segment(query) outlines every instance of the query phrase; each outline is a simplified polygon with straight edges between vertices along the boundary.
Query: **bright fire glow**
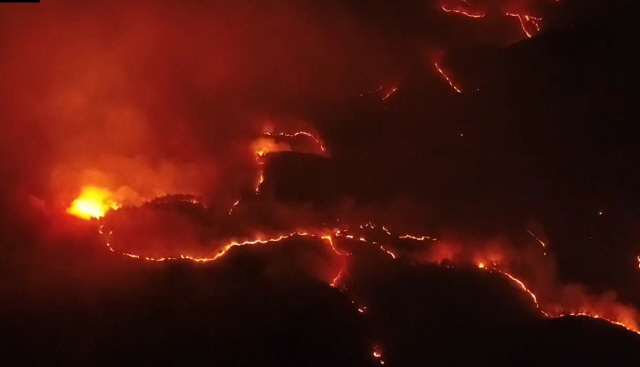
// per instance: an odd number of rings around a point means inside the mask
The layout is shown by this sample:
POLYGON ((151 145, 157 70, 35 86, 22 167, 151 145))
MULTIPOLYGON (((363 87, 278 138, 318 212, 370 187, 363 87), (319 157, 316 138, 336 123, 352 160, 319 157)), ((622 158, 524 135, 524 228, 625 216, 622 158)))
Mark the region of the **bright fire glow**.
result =
POLYGON ((92 186, 84 188, 78 197, 73 201, 71 205, 67 210, 68 213, 83 219, 88 220, 92 218, 99 218, 104 216, 109 209, 116 209, 120 206, 113 200, 112 195, 108 190, 92 186))

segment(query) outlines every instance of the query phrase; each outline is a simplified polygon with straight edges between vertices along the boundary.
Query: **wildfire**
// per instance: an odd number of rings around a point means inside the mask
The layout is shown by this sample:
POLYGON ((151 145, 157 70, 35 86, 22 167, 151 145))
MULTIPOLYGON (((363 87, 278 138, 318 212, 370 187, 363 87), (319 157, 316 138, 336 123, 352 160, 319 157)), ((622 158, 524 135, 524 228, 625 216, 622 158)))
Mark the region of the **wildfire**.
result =
POLYGON ((326 148, 321 140, 315 136, 311 133, 304 131, 300 131, 293 133, 276 133, 268 131, 265 131, 264 134, 265 136, 274 137, 285 137, 292 138, 300 136, 305 136, 310 138, 316 142, 322 152, 326 152, 326 148))
POLYGON ((621 322, 612 320, 602 316, 596 314, 594 315, 588 313, 582 312, 578 312, 576 313, 571 313, 564 315, 560 315, 553 318, 557 318, 569 316, 576 317, 587 317, 587 318, 603 320, 612 324, 613 324, 640 335, 640 331, 637 330, 637 328, 633 328, 621 322))
MULTIPOLYGON (((343 258, 343 264, 340 270, 328 285, 336 288, 343 277, 348 274, 348 265, 346 257, 351 253, 342 252, 335 247, 334 236, 371 244, 388 254, 394 260, 398 258, 395 254, 376 242, 370 241, 363 237, 344 234, 347 230, 337 230, 329 234, 320 235, 307 231, 297 231, 269 238, 261 238, 239 242, 233 241, 227 244, 216 254, 210 257, 196 257, 182 254, 174 257, 151 257, 115 250, 111 244, 111 231, 108 236, 107 247, 111 252, 132 258, 156 262, 161 262, 180 259, 198 262, 209 262, 217 260, 225 255, 231 248, 252 245, 276 243, 296 236, 317 238, 324 241, 331 249, 333 253, 343 258)), ((476 265, 479 269, 504 276, 524 292, 529 295, 536 308, 546 317, 561 317, 561 315, 552 316, 543 310, 536 295, 520 279, 508 272, 497 268, 495 263, 491 266, 484 262, 478 262, 476 265)), ((584 316, 604 320, 634 332, 640 334, 633 322, 625 322, 618 320, 612 320, 596 314, 579 312, 568 314, 572 316, 584 316)), ((406 234, 395 237, 399 239, 409 239, 417 241, 436 241, 428 236, 419 236, 406 234)), ((375 357, 382 363, 381 354, 377 349, 375 357)), ((381 226, 384 232, 391 236, 391 232, 386 227, 381 226)), ((376 226, 369 222, 361 228, 367 227, 372 228, 376 226)), ((363 313, 366 307, 360 307, 358 311, 363 313)), ((453 269, 457 266, 446 266, 453 269)), ((640 263, 640 255, 637 259, 640 263)), ((102 233, 102 227, 99 232, 102 233)))
POLYGON ((434 241, 438 241, 436 240, 438 239, 427 236, 416 236, 409 234, 404 234, 406 235, 401 235, 397 238, 404 239, 410 239, 418 241, 423 241, 427 240, 434 241))
MULTIPOLYGON (((161 262, 175 260, 187 260, 202 263, 218 260, 234 247, 273 244, 296 236, 317 238, 327 244, 334 253, 342 258, 342 266, 337 274, 331 279, 330 286, 337 288, 341 280, 348 275, 348 267, 347 256, 352 254, 337 249, 334 242, 336 237, 343 237, 347 239, 372 245, 377 249, 387 254, 394 260, 398 258, 397 254, 377 242, 368 240, 362 233, 346 234, 348 227, 340 230, 299 230, 270 237, 264 237, 243 241, 232 241, 226 244, 216 253, 206 257, 198 257, 186 254, 181 254, 169 257, 154 257, 117 250, 112 245, 112 231, 107 234, 106 247, 113 253, 131 258, 155 262, 161 262)), ((101 218, 111 209, 117 209, 120 205, 114 200, 113 196, 107 189, 90 186, 83 189, 78 198, 73 201, 67 212, 84 219, 101 218)), ((546 317, 552 317, 542 309, 535 294, 526 286, 524 282, 505 270, 497 268, 497 262, 483 261, 475 264, 481 270, 499 274, 507 278, 519 288, 530 296, 537 309, 546 317)), ((425 242, 437 241, 437 239, 426 235, 405 234, 399 235, 395 234, 385 226, 377 225, 371 221, 359 226, 361 230, 378 228, 392 239, 401 239, 425 242)), ((604 320, 638 333, 635 323, 626 319, 622 323, 620 316, 613 320, 604 317, 597 314, 580 313, 569 314, 575 316, 585 316, 604 320)), ((265 132, 264 135, 271 137, 287 137, 306 136, 311 138, 318 143, 322 151, 326 151, 321 140, 309 133, 300 131, 293 134, 265 132)), ((264 179, 264 163, 261 158, 271 151, 256 149, 256 160, 261 168, 258 182, 255 189, 257 194, 264 179)), ((542 247, 546 251, 547 245, 531 231, 527 231, 542 247)), ((435 63, 437 69, 457 92, 461 92, 435 63)), ((374 356, 380 363, 384 364, 380 350, 375 346, 374 351, 374 356)), ((240 201, 239 199, 230 207, 229 214, 231 214, 240 201)), ((363 313, 366 307, 360 306, 358 311, 363 313)), ((202 205, 197 201, 190 198, 191 203, 202 205)), ((445 265, 449 268, 454 268, 458 265, 445 265)), ((454 258, 446 257, 455 261, 455 254, 450 254, 454 258)), ((98 233, 104 234, 101 226, 98 233)), ((345 291, 347 287, 341 287, 340 291, 345 291)), ((640 255, 637 258, 640 266, 640 255)), ((560 317, 554 312, 555 317, 560 317)))
POLYGON ((448 8, 444 5, 441 5, 441 9, 445 12, 449 13, 453 13, 463 15, 468 17, 477 19, 485 17, 486 13, 471 13, 461 9, 455 8, 448 8))
POLYGON ((382 246, 380 246, 380 249, 390 255, 394 260, 396 259, 396 255, 392 252, 386 249, 382 246))
POLYGON ((521 25, 522 29, 528 38, 532 38, 534 32, 536 33, 540 31, 540 26, 539 22, 543 19, 528 15, 524 15, 512 13, 506 13, 507 16, 514 17, 518 18, 521 25), (528 27, 532 29, 527 30, 528 27))
POLYGON ((231 207, 228 213, 230 216, 237 205, 238 206, 240 202, 240 199, 237 199, 231 207))
POLYGON ((540 239, 532 232, 529 230, 526 231, 542 246, 544 255, 546 255, 546 248, 547 246, 545 242, 544 242, 540 239))
POLYGON ((372 353, 374 358, 378 360, 381 365, 384 365, 385 363, 383 359, 382 358, 382 353, 377 345, 375 345, 374 348, 373 353, 372 353))
MULTIPOLYGON (((224 246, 217 254, 211 257, 197 257, 186 255, 181 255, 173 257, 152 257, 134 254, 121 251, 115 250, 111 244, 111 238, 112 232, 109 233, 109 238, 106 244, 110 251, 116 253, 133 258, 156 262, 160 262, 183 259, 190 260, 197 262, 209 262, 214 261, 225 255, 231 248, 251 245, 275 243, 295 236, 306 237, 314 237, 326 240, 331 236, 319 236, 306 232, 297 232, 286 234, 271 238, 261 238, 253 240, 249 240, 241 242, 233 241, 224 246)), ((334 252, 339 255, 343 255, 334 248, 332 240, 327 241, 334 252)))
POLYGON ((438 63, 434 63, 435 66, 438 71, 444 78, 451 87, 458 93, 462 93, 462 90, 453 83, 452 81, 440 67, 439 67, 438 63))
POLYGON ((342 276, 346 271, 346 261, 345 261, 342 268, 330 284, 331 288, 332 287, 336 288, 339 281, 342 276))
POLYGON ((390 96, 398 90, 398 87, 393 87, 382 97, 382 101, 383 101, 387 100, 390 96))
POLYGON ((261 170, 259 177, 258 183, 256 185, 255 189, 255 193, 258 194, 261 185, 264 181, 264 175, 262 171, 261 170))
POLYGON ((109 209, 116 209, 120 206, 113 200, 112 195, 108 190, 92 186, 84 188, 78 197, 73 201, 71 205, 67 210, 68 213, 83 219, 88 220, 92 218, 99 218, 104 216, 109 209))

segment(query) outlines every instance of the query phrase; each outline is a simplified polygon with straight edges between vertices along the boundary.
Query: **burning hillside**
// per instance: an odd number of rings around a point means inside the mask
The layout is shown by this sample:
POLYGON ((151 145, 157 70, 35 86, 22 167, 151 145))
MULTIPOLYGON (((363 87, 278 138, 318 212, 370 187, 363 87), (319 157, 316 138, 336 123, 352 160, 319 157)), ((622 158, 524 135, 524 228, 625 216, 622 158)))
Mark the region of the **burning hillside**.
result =
POLYGON ((490 364, 495 366, 575 364, 587 357, 599 363, 637 365, 640 328, 637 233, 635 138, 622 117, 631 105, 624 77, 630 69, 625 32, 617 24, 618 9, 593 0, 459 0, 415 1, 411 7, 386 1, 369 5, 350 0, 314 4, 291 1, 154 2, 143 0, 94 4, 59 0, 31 6, 0 4, 0 95, 1 151, 0 231, 4 238, 0 263, 1 327, 10 341, 2 358, 9 365, 35 363, 109 365, 115 364, 393 366, 490 364))

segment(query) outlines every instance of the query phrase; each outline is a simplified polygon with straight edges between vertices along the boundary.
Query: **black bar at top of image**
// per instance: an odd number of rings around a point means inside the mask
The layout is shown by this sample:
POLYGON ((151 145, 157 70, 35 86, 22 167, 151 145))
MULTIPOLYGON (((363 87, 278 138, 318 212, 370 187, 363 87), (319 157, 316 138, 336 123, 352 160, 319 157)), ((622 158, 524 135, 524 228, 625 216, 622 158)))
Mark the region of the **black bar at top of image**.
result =
POLYGON ((40 3, 40 0, 0 0, 0 3, 40 3))

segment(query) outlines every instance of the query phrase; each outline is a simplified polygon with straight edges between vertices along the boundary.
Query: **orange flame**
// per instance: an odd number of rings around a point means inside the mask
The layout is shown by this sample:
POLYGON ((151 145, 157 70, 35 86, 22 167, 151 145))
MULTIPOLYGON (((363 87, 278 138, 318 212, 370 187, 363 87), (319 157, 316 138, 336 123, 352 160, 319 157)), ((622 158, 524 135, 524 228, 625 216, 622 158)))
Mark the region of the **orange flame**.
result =
POLYGON ((525 15, 510 13, 506 13, 507 16, 513 17, 517 17, 525 34, 528 38, 532 38, 535 30, 535 34, 541 30, 540 26, 538 22, 543 19, 535 17, 529 15, 525 15), (527 26, 531 25, 533 29, 528 31, 527 26))
MULTIPOLYGON (((356 236, 344 233, 348 230, 318 231, 301 230, 269 238, 263 237, 242 242, 234 241, 227 243, 219 252, 208 257, 199 257, 183 254, 171 257, 153 257, 116 250, 111 244, 112 232, 108 232, 106 244, 109 251, 127 257, 149 261, 159 262, 182 259, 197 262, 207 262, 214 261, 222 257, 233 247, 274 243, 296 236, 306 236, 321 239, 328 245, 335 254, 343 258, 343 264, 337 275, 333 277, 330 286, 338 288, 338 284, 348 273, 347 252, 341 252, 335 246, 333 236, 340 237, 369 244, 389 255, 394 260, 398 258, 397 254, 375 241, 370 241, 360 233, 356 236)), ((114 198, 113 194, 105 189, 92 186, 83 189, 79 196, 66 211, 83 219, 102 218, 110 209, 117 209, 120 205, 114 198)), ((506 277, 519 288, 530 296, 537 309, 546 317, 560 317, 559 313, 554 311, 552 316, 542 309, 535 294, 517 277, 498 267, 501 262, 501 256, 498 250, 498 255, 494 254, 486 255, 473 261, 479 269, 506 277)), ((446 258, 451 260, 458 259, 456 248, 445 244, 432 237, 409 234, 397 235, 384 226, 377 227, 391 238, 410 240, 433 243, 432 249, 439 250, 438 256, 430 261, 438 261, 446 258)), ((612 316, 596 307, 589 309, 589 313, 582 311, 570 314, 576 316, 586 316, 604 320, 640 334, 635 321, 635 313, 618 313, 612 316)), ((299 132, 292 134, 284 134, 264 133, 268 136, 296 136, 303 135, 312 137, 320 144, 320 140, 305 132, 299 132)), ((532 231, 527 232, 538 241, 545 250, 547 246, 532 231)), ((366 222, 360 229, 369 228, 373 229, 377 226, 371 222, 366 222)), ((375 356, 382 365, 381 351, 375 349, 375 356)), ((256 188, 256 193, 264 179, 261 169, 259 182, 256 188)), ((268 152, 261 154, 258 150, 257 157, 258 163, 263 163, 258 158, 268 152)), ((229 214, 238 205, 239 200, 232 205, 229 214)), ((439 72, 451 83, 436 63, 439 72)), ((359 312, 363 313, 366 307, 360 306, 359 312)), ((199 204, 198 200, 189 200, 195 204, 199 204)), ((101 226, 98 233, 103 234, 103 230, 101 226)), ((637 257, 640 267, 640 256, 637 257)), ((448 268, 456 265, 447 265, 448 268)))
POLYGON ((438 63, 434 63, 435 66, 438 71, 444 78, 451 87, 458 93, 462 93, 462 90, 453 83, 452 81, 440 67, 439 67, 438 63))
POLYGON ((300 131, 293 133, 275 133, 267 131, 265 131, 264 134, 265 136, 274 137, 289 137, 289 138, 301 136, 306 136, 310 138, 316 142, 322 152, 326 152, 326 149, 322 141, 311 133, 304 131, 300 131))
POLYGON ((105 189, 92 186, 88 186, 83 189, 79 196, 75 199, 67 210, 68 213, 83 219, 88 220, 92 218, 99 218, 104 216, 109 209, 116 209, 120 206, 115 202, 111 193, 105 189))
POLYGON ((546 249, 547 246, 545 242, 544 242, 539 238, 532 232, 529 230, 526 231, 542 246, 543 250, 543 254, 545 255, 547 254, 546 249))
POLYGON ((398 90, 398 87, 393 87, 382 97, 382 101, 383 101, 387 100, 390 96, 398 90))
POLYGON ((460 9, 447 8, 445 5, 441 5, 441 9, 446 12, 449 13, 454 13, 477 19, 485 17, 486 13, 478 13, 476 14, 467 12, 467 11, 460 9))

